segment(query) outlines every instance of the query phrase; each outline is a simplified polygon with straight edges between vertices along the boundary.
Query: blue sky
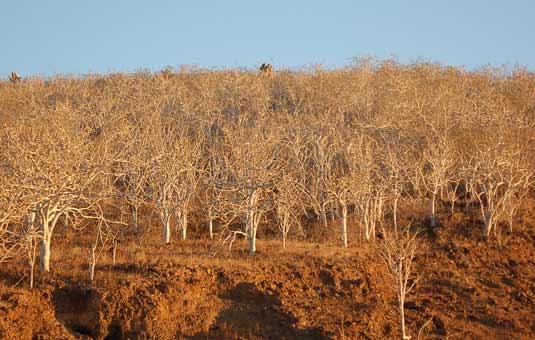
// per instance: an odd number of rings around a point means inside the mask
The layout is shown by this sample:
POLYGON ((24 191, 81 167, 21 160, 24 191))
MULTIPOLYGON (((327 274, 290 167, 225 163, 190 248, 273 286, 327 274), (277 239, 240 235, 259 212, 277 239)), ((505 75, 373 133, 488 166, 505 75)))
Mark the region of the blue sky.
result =
POLYGON ((16 71, 23 75, 83 74, 93 72, 133 71, 146 68, 155 70, 170 66, 178 67, 183 64, 211 68, 256 67, 267 60, 277 68, 285 67, 298 68, 309 64, 320 63, 330 67, 348 65, 355 56, 373 55, 381 59, 395 55, 401 63, 410 63, 420 58, 449 65, 461 65, 471 68, 488 64, 496 66, 522 64, 535 71, 535 1, 456 0, 448 1, 395 1, 336 1, 292 0, 240 1, 140 1, 14 0, 5 0, 0 3, 0 23, 2 47, 0 57, 0 78, 6 78, 9 72, 16 71))

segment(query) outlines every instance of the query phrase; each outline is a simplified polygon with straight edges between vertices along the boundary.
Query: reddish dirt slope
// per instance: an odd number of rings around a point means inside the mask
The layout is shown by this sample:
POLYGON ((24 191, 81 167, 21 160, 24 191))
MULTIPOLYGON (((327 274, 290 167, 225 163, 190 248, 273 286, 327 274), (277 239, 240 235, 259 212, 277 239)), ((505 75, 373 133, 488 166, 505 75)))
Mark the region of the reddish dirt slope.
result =
MULTIPOLYGON (((34 292, 15 284, 18 278, 13 268, 2 268, 0 288, 0 339, 177 339, 388 339, 399 338, 393 292, 385 279, 384 270, 373 245, 355 245, 347 250, 334 246, 290 243, 288 252, 281 252, 279 242, 259 242, 260 253, 252 258, 237 248, 232 256, 212 257, 207 254, 178 254, 163 260, 154 255, 139 264, 120 263, 114 267, 104 264, 98 268, 96 285, 92 287, 80 282, 83 272, 59 272, 40 278, 34 292)), ((535 339, 535 235, 530 232, 518 232, 500 244, 497 240, 481 240, 476 232, 463 234, 454 227, 424 234, 417 265, 421 277, 407 304, 407 321, 413 338, 428 339, 535 339)), ((154 254, 163 250, 154 246, 154 254)), ((179 247, 196 247, 191 243, 179 247)))

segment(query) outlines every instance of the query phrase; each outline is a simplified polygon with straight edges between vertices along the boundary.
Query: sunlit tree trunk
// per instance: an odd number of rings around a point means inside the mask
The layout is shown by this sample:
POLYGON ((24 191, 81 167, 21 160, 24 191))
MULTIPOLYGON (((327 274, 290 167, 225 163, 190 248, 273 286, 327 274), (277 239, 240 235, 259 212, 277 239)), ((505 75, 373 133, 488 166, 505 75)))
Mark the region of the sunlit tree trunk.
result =
POLYGON ((398 202, 399 199, 396 195, 393 200, 393 215, 394 229, 396 233, 398 230, 397 218, 398 202))
POLYGON ((251 235, 249 237, 248 235, 249 246, 249 250, 250 254, 254 254, 256 251, 256 228, 253 227, 251 231, 251 235))
POLYGON ((94 281, 94 279, 95 269, 97 260, 96 257, 96 252, 97 244, 96 242, 92 244, 91 248, 89 264, 89 278, 92 285, 94 281))
POLYGON ((349 246, 348 245, 347 234, 347 216, 348 214, 347 209, 347 205, 345 202, 341 202, 342 214, 342 238, 344 246, 345 247, 349 246))
POLYGON ((42 237, 40 244, 40 272, 46 272, 50 271, 51 243, 52 234, 55 226, 58 219, 61 214, 57 210, 57 203, 55 207, 50 208, 47 204, 47 206, 39 207, 37 209, 39 232, 41 233, 42 237))
POLYGON ((182 230, 182 239, 185 240, 186 240, 187 236, 187 225, 188 221, 187 217, 187 213, 188 212, 184 211, 182 213, 182 220, 181 224, 182 230))
POLYGON ((137 230, 138 230, 138 207, 134 204, 132 204, 130 208, 131 208, 131 212, 132 218, 134 225, 134 229, 137 230))
POLYGON ((165 244, 170 244, 171 242, 171 227, 170 223, 171 219, 171 214, 163 212, 161 214, 161 218, 163 225, 163 239, 165 244))
MULTIPOLYGON (((405 340, 410 339, 410 336, 407 336, 406 332, 405 321, 404 305, 405 303, 405 291, 400 287, 404 287, 403 277, 400 275, 398 278, 398 280, 397 284, 400 290, 401 290, 398 294, 399 309, 400 315, 400 326, 401 336, 402 334, 401 340, 405 340)), ((400 266, 401 268, 401 263, 400 266)))
POLYGON ((437 193, 435 191, 433 192, 432 193, 430 203, 431 213, 431 217, 430 224, 432 228, 436 227, 437 223, 436 211, 435 209, 436 197, 437 193))
POLYGON ((254 228, 253 223, 254 225, 254 217, 252 205, 252 194, 248 199, 248 204, 246 212, 246 231, 249 249, 250 254, 254 254, 256 250, 256 243, 255 236, 253 228, 254 228))
POLYGON ((40 243, 40 272, 46 272, 50 271, 51 239, 51 233, 49 230, 48 223, 42 223, 40 230, 43 234, 43 237, 40 243))
POLYGON ((256 234, 255 217, 252 208, 248 208, 246 220, 246 231, 248 242, 249 250, 250 254, 254 254, 256 251, 256 234))
POLYGON ((213 217, 212 208, 210 207, 208 207, 208 222, 209 236, 212 241, 213 239, 213 222, 214 218, 213 217))

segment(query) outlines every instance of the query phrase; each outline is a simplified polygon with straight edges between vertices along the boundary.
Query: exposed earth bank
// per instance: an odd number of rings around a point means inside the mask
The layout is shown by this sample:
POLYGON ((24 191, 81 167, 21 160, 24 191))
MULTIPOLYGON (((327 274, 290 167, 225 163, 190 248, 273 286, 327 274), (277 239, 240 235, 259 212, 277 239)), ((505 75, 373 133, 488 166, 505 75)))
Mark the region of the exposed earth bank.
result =
MULTIPOLYGON (((170 258, 152 257, 141 264, 119 263, 115 266, 104 264, 97 268, 97 281, 93 287, 69 272, 55 273, 39 278, 35 290, 30 290, 17 282, 21 274, 8 268, 1 269, 0 298, 0 339, 96 339, 101 340, 130 339, 399 339, 394 291, 386 277, 374 245, 356 244, 346 250, 336 246, 290 243, 288 251, 281 251, 278 242, 259 242, 260 253, 251 257, 237 247, 232 256, 189 255, 170 258)), ((530 232, 518 232, 503 242, 481 240, 473 235, 462 236, 454 230, 423 234, 416 267, 420 278, 406 305, 408 326, 413 339, 535 339, 535 236, 530 232)))

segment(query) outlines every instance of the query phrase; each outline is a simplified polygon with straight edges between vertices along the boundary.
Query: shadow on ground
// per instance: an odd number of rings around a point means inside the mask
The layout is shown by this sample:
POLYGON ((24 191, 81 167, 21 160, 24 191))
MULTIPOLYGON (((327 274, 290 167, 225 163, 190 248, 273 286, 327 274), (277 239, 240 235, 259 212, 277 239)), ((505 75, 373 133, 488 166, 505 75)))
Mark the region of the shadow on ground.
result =
POLYGON ((259 291, 254 283, 243 282, 219 297, 229 302, 229 307, 223 310, 218 316, 208 332, 202 332, 188 338, 192 340, 209 339, 304 339, 327 339, 331 338, 318 328, 298 328, 298 321, 296 317, 284 310, 280 300, 276 295, 270 295, 259 291))

